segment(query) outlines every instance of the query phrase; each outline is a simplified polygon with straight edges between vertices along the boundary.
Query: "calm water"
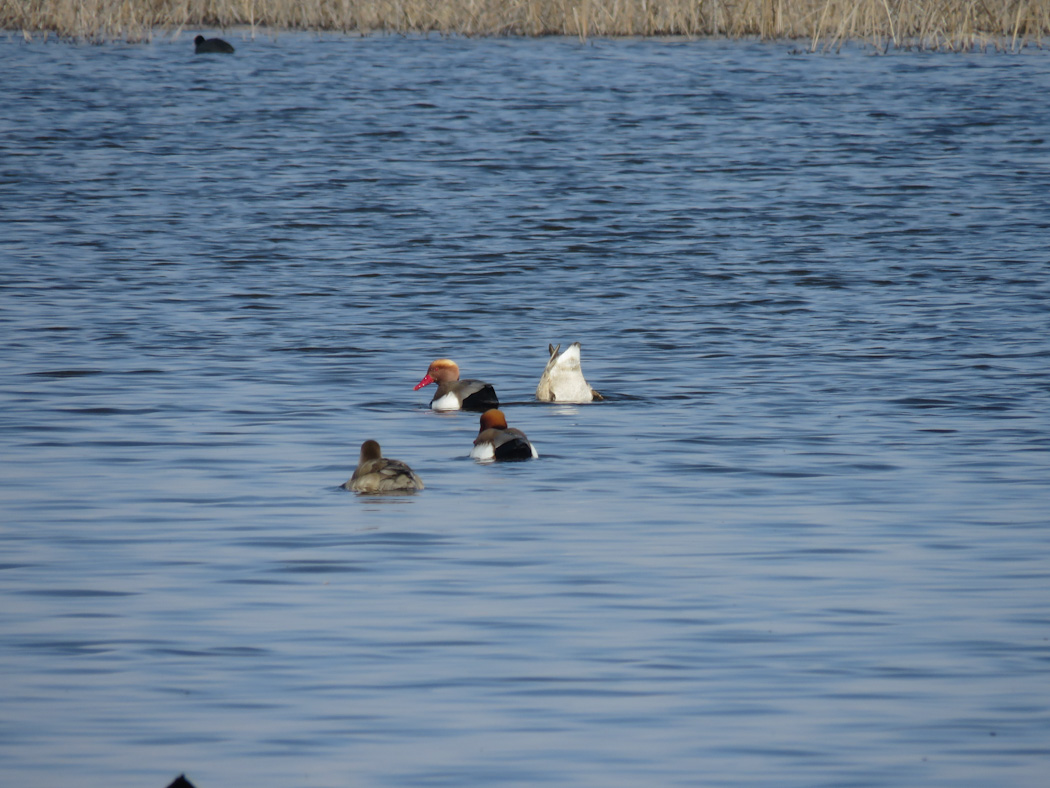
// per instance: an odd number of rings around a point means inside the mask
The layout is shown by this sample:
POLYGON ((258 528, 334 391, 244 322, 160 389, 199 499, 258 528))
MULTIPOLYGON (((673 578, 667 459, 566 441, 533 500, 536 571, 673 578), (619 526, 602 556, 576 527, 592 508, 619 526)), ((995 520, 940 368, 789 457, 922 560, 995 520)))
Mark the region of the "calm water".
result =
POLYGON ((315 38, 232 36, 235 57, 193 57, 191 39, 98 47, 0 40, 0 456, 0 677, 0 776, 5 786, 162 787, 183 770, 199 788, 394 786, 1042 786, 1050 763, 1050 112, 1050 55, 790 55, 790 44, 315 38), (483 466, 467 458, 478 416, 434 413, 413 386, 439 355, 497 386, 510 422, 528 432, 542 456, 536 462, 483 466), (428 489, 413 497, 366 499, 341 491, 366 437, 417 469, 428 489), (586 407, 532 402, 549 344, 580 341, 588 380, 609 399, 586 407))

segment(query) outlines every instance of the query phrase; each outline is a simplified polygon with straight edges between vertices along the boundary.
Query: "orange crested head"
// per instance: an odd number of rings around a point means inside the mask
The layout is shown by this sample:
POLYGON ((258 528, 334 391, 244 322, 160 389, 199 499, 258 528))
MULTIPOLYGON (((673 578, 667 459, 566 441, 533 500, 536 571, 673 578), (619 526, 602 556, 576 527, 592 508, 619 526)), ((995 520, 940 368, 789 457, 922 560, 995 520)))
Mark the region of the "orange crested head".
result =
POLYGON ((459 369, 457 364, 453 361, 449 359, 437 359, 431 363, 424 378, 415 386, 415 391, 432 383, 442 383, 448 381, 454 381, 459 379, 459 369))
POLYGON ((507 429, 507 423, 504 414, 498 409, 490 409, 481 414, 480 420, 480 432, 489 429, 507 429))

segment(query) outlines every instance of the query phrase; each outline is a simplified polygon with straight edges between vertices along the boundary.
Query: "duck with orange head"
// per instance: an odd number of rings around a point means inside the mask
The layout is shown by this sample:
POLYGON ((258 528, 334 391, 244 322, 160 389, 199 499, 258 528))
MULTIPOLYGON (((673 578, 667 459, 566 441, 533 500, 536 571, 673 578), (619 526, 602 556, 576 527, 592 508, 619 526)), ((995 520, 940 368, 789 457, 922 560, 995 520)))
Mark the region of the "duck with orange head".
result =
POLYGON ((430 403, 433 409, 442 411, 461 410, 482 411, 499 407, 499 401, 492 385, 483 381, 468 379, 461 380, 458 364, 449 359, 438 359, 431 363, 424 378, 413 388, 417 390, 433 383, 437 383, 437 389, 430 403))
POLYGON ((480 428, 470 456, 475 459, 486 461, 501 461, 534 459, 539 457, 538 453, 522 430, 508 427, 504 413, 497 409, 489 409, 480 416, 480 428))

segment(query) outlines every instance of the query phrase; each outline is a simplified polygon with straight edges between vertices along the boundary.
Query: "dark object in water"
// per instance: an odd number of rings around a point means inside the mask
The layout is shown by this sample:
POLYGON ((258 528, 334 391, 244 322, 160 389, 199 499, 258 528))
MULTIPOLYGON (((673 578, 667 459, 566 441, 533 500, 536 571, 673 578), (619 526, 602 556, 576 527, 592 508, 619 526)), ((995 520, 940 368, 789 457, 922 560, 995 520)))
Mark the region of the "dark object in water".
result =
POLYGON ((186 779, 184 774, 180 774, 167 788, 194 788, 193 784, 186 779))
POLYGON ((233 46, 227 42, 218 38, 206 39, 201 35, 197 35, 194 41, 196 54, 209 53, 221 53, 232 54, 235 50, 233 46))

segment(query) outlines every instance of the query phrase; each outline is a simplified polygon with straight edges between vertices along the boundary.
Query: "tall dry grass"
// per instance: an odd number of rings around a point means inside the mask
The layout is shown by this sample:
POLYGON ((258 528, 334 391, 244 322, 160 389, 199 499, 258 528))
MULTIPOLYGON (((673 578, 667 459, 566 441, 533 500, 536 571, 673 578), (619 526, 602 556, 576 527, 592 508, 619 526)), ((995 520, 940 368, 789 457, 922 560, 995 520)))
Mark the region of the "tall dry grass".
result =
POLYGON ((21 31, 27 38, 46 34, 96 41, 118 38, 140 40, 185 29, 226 29, 241 26, 281 30, 319 30, 366 34, 377 32, 454 34, 468 36, 520 35, 525 36, 564 35, 587 37, 659 36, 808 39, 811 49, 831 49, 849 40, 864 40, 878 48, 901 47, 959 50, 990 47, 1015 50, 1031 44, 1040 45, 1050 30, 1050 0, 0 0, 0 29, 21 31))

